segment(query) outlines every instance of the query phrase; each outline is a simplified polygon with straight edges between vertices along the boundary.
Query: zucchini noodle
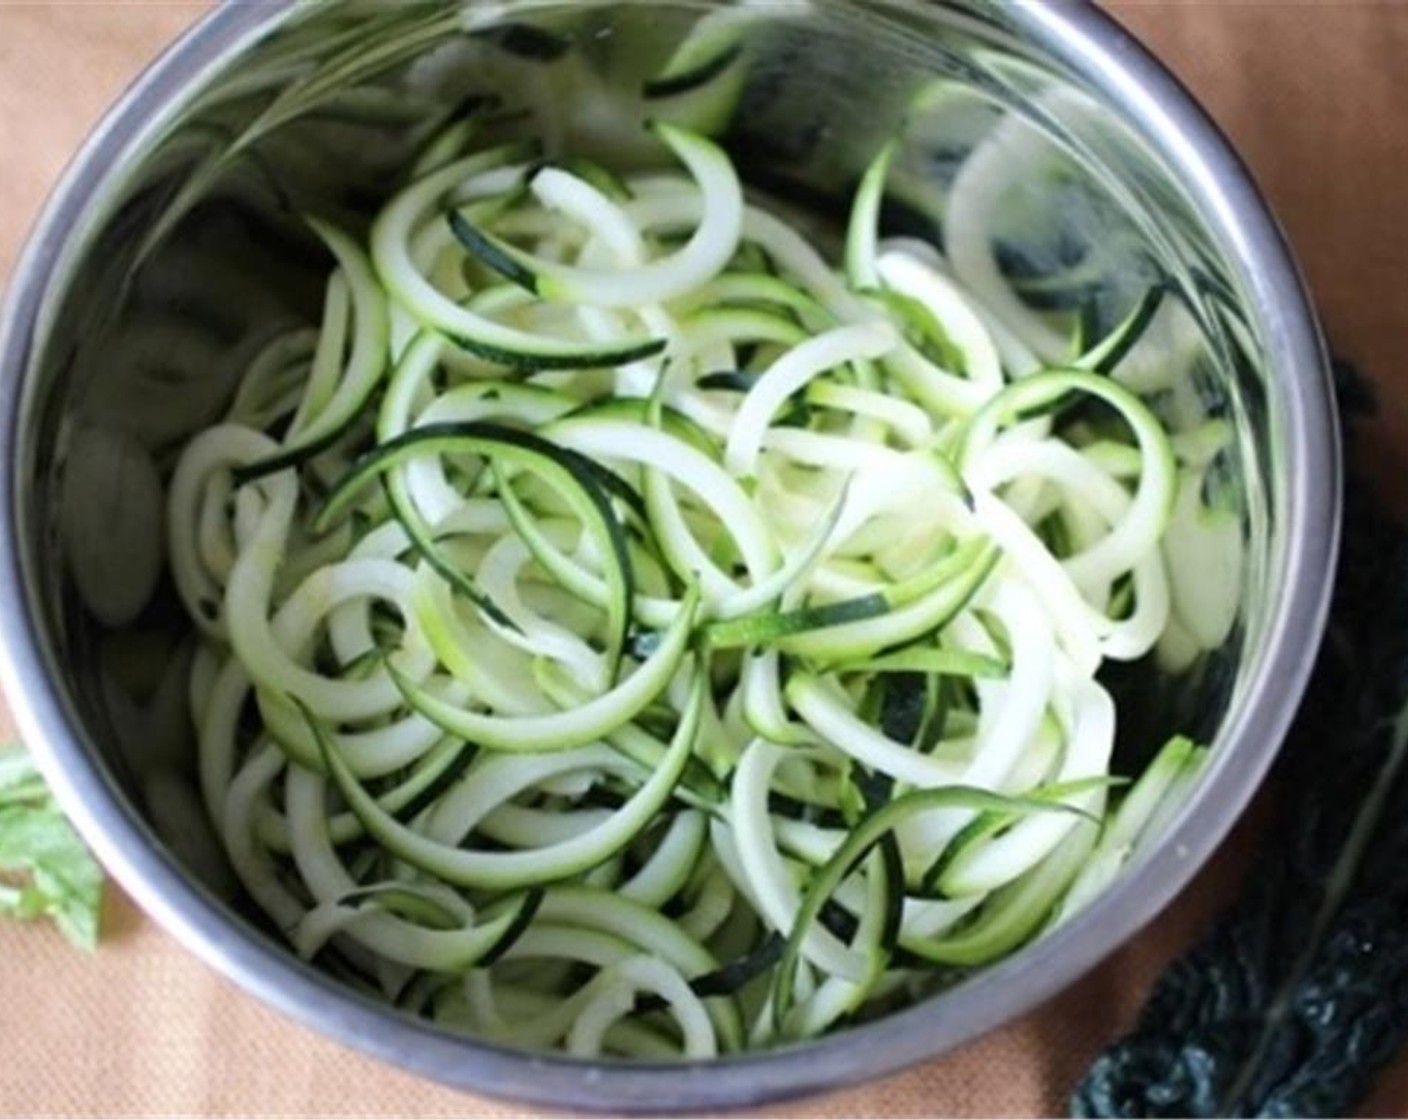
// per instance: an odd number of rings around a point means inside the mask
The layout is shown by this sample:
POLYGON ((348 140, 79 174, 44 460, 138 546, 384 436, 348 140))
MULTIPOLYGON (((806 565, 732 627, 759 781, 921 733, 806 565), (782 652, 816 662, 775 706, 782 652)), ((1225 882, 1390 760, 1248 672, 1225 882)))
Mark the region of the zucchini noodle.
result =
MULTIPOLYGON (((1109 335, 1068 348, 1059 317, 1012 311, 977 228, 954 241, 956 277, 930 246, 880 236, 892 144, 860 181, 840 263, 745 190, 729 156, 713 140, 674 124, 650 126, 672 171, 627 175, 573 158, 542 167, 532 144, 479 146, 473 119, 448 124, 360 237, 319 217, 307 221, 331 257, 320 325, 291 328, 254 356, 223 418, 187 443, 167 487, 167 544, 175 585, 201 641, 188 686, 204 805, 243 888, 304 957, 334 967, 406 1010, 500 1043, 594 1057, 703 1059, 816 1034, 896 1006, 1016 949, 1103 890, 1194 779, 1203 751, 1176 738, 1126 796, 1111 768, 1118 712, 1098 673, 1108 661, 1141 659, 1163 641, 1170 622, 1169 525, 1213 537, 1220 527, 1195 515, 1208 454, 1184 454, 1117 367, 1159 309, 1157 292, 1109 335)), ((729 73, 740 48, 730 26, 706 52, 680 57, 647 97, 666 102, 729 73)), ((982 213, 981 186, 997 156, 979 154, 960 178, 955 216, 982 213)), ((1224 613, 1212 602, 1183 625, 1210 642, 1224 613)))

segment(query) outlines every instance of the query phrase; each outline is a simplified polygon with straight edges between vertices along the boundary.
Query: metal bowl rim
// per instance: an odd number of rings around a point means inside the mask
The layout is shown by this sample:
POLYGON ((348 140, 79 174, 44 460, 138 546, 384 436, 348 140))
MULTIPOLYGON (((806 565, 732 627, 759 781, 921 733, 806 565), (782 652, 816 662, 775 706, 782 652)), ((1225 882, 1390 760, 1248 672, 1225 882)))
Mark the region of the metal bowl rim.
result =
POLYGON ((67 168, 31 234, 0 311, 0 457, 12 474, 0 491, 0 679, 21 731, 62 804, 106 867, 138 904, 195 954, 252 993, 308 1026, 390 1062, 455 1087, 552 1107, 606 1111, 715 1110, 833 1089, 889 1074, 955 1047, 1037 1006, 1093 967, 1158 914, 1206 861, 1246 806, 1279 748, 1309 674, 1325 621, 1339 538, 1340 456, 1334 397, 1316 319, 1283 236, 1228 142, 1179 83, 1115 21, 1090 5, 1060 1, 1008 7, 1007 15, 1124 108, 1165 157, 1181 169, 1204 217, 1225 240, 1252 293, 1284 391, 1278 402, 1285 427, 1285 592, 1242 709, 1225 730, 1214 769, 1156 852, 1069 924, 944 996, 849 1031, 795 1047, 701 1064, 596 1063, 514 1051, 449 1034, 397 1015, 329 980, 232 918, 159 848, 135 810, 118 796, 59 688, 26 591, 21 540, 21 496, 15 470, 24 379, 37 318, 67 241, 114 172, 145 133, 216 64, 286 10, 280 4, 223 4, 187 31, 117 100, 67 168))

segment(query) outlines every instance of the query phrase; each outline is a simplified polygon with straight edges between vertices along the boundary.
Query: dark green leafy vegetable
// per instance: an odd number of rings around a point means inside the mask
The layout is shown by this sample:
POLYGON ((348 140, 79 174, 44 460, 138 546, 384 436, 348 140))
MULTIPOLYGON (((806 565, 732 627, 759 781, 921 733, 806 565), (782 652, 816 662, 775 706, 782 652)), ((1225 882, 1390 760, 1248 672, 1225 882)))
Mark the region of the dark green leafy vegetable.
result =
POLYGON ((0 916, 28 919, 47 915, 73 944, 90 951, 97 945, 103 873, 60 811, 29 756, 20 748, 4 747, 0 749, 0 916))
MULTIPOLYGON (((1233 908, 1218 919, 1202 943, 1162 975, 1133 1032, 1103 1053, 1074 1092, 1071 1107, 1076 1116, 1346 1116, 1371 1090, 1374 1076, 1408 1041, 1408 777, 1408 532, 1375 501, 1367 484, 1351 472, 1347 482, 1344 543, 1329 629, 1307 698, 1275 773, 1280 794, 1276 817, 1233 908)), ((1341 367, 1340 400, 1345 412, 1363 407, 1363 387, 1349 369, 1341 367)))

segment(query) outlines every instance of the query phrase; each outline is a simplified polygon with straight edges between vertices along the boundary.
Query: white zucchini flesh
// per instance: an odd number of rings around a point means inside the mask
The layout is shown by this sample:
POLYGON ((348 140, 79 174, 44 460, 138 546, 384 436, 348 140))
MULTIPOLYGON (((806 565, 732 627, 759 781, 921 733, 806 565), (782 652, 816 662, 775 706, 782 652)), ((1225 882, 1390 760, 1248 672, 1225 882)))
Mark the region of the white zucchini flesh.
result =
MULTIPOLYGON (((630 307, 670 301, 692 291, 722 271, 737 249, 743 221, 743 193, 734 167, 722 149, 710 141, 663 123, 656 123, 655 132, 687 168, 697 184, 701 217, 687 244, 673 254, 627 269, 596 269, 533 258, 505 248, 531 279, 532 291, 548 299, 586 303, 602 307, 630 307)), ((608 224, 602 226, 602 205, 574 207, 577 218, 593 221, 593 228, 605 229, 607 236, 620 231, 621 215, 611 212, 608 224)), ((576 201, 581 195, 568 195, 560 177, 545 184, 550 206, 576 201)), ((533 183, 534 191, 542 201, 545 186, 533 183)))
MULTIPOLYGON (((1214 647, 1229 634, 1243 549, 1235 520, 1202 506, 1203 483, 1231 442, 1221 421, 1174 435, 1137 390, 1157 382, 1148 331, 1179 319, 1155 291, 1108 337, 1070 357, 1069 332, 1024 306, 998 273, 985 228, 952 229, 946 249, 885 236, 880 215, 897 145, 887 145, 861 181, 839 267, 798 227, 746 192, 720 144, 669 122, 651 133, 680 172, 622 175, 580 159, 539 166, 526 144, 467 151, 476 130, 449 123, 360 238, 314 219, 332 261, 319 326, 284 331, 255 354, 224 418, 186 443, 166 487, 166 554, 179 597, 201 638, 186 693, 197 734, 199 795, 236 878, 303 956, 361 972, 406 1009, 502 1042, 599 1057, 699 1059, 818 1033, 912 986, 914 962, 974 966, 1010 953, 1104 889, 1187 796, 1202 753, 1177 739, 1126 794, 1110 778, 1118 711, 1097 675, 1108 661, 1214 647)), ((984 135, 956 182, 947 217, 988 221, 984 184, 1036 158, 1000 126, 984 135)), ((728 35, 646 98, 691 105, 742 64, 728 35)))

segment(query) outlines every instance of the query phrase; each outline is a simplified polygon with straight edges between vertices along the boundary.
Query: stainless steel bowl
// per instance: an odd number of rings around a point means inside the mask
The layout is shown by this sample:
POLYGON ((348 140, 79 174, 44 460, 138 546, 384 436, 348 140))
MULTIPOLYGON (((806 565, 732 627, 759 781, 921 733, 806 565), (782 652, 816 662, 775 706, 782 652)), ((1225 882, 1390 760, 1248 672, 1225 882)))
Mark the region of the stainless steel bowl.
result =
POLYGON ((153 482, 184 435, 218 415, 239 359, 276 323, 310 315, 319 263, 291 208, 366 211, 429 119, 376 91, 409 88, 431 118, 489 77, 517 87, 545 128, 581 147, 599 146, 641 107, 634 91, 710 3, 467 0, 457 30, 409 40, 415 8, 355 1, 314 6, 227 4, 200 22, 125 94, 78 155, 47 207, 11 285, 0 331, 0 455, 9 470, 0 503, 0 591, 4 683, 25 736, 86 839, 133 897, 190 948, 252 992, 302 1021, 375 1055, 455 1086, 562 1107, 613 1110, 718 1109, 855 1083, 936 1055, 1031 1008, 1089 969, 1156 915, 1225 836, 1271 762, 1298 701, 1321 633, 1338 533, 1338 453, 1334 407, 1316 323, 1281 235, 1234 154, 1176 82, 1094 7, 981 0, 782 0, 748 5, 747 78, 729 140, 752 181, 813 210, 828 207, 907 112, 915 140, 901 161, 915 197, 942 207, 955 157, 1001 121, 1060 162, 1077 195, 998 189, 1011 239, 1060 231, 1107 251, 1107 298, 1126 300, 1155 272, 1167 278, 1184 310, 1167 341, 1174 372, 1143 385, 1176 426, 1215 412, 1231 417, 1239 438, 1219 470, 1217 497, 1242 523, 1229 625, 1162 664, 1129 673, 1121 686, 1136 695, 1120 749, 1135 753, 1177 726, 1212 740, 1215 760, 1183 812, 1105 896, 1056 932, 922 1005, 820 1041, 706 1066, 606 1064, 519 1053, 448 1034, 374 1004, 300 962, 244 913, 216 867, 185 842, 195 804, 180 689, 181 625, 164 586, 103 564, 152 537, 153 482), (391 69, 367 78, 374 90, 341 96, 266 134, 214 174, 203 168, 312 58, 375 26, 405 46, 391 69), (547 76, 543 29, 569 34, 574 51, 572 96, 547 76), (932 78, 947 80, 943 97, 914 99, 932 78))

